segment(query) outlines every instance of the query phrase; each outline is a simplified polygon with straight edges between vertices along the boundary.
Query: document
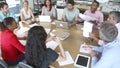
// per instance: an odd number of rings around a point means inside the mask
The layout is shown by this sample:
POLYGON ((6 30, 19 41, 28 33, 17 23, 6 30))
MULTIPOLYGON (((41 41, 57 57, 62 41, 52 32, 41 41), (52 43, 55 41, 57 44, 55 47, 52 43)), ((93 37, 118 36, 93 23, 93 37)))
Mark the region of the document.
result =
POLYGON ((49 28, 45 28, 46 33, 48 34, 49 33, 51 29, 49 28))
POLYGON ((52 48, 50 49, 55 50, 58 45, 58 43, 54 41, 50 41, 46 43, 46 47, 48 48, 52 48))
POLYGON ((22 45, 26 46, 26 40, 19 40, 22 45))
POLYGON ((84 20, 83 32, 83 36, 85 37, 89 37, 89 33, 92 32, 93 26, 93 24, 89 22, 85 21, 84 20))
POLYGON ((35 23, 33 24, 28 25, 31 27, 38 26, 38 24, 35 23))
POLYGON ((24 33, 30 29, 31 28, 26 27, 22 27, 24 28, 21 28, 17 30, 16 30, 15 34, 19 37, 27 36, 26 35, 26 33, 24 33))
POLYGON ((65 61, 58 62, 60 66, 69 65, 69 64, 73 64, 74 62, 69 52, 67 51, 65 51, 66 59, 65 61))
MULTIPOLYGON (((85 43, 81 45, 79 51, 79 52, 86 53, 90 53, 92 51, 89 49, 84 47, 87 46, 89 46, 85 44, 85 43)), ((92 48, 96 46, 88 45, 92 48)))
POLYGON ((51 22, 51 20, 50 16, 48 16, 40 15, 39 18, 40 22, 51 22))
POLYGON ((82 15, 80 12, 79 17, 85 21, 92 21, 96 20, 97 22, 97 19, 93 17, 83 14, 82 15))
POLYGON ((20 28, 23 28, 24 27, 22 22, 20 20, 19 24, 20 28))

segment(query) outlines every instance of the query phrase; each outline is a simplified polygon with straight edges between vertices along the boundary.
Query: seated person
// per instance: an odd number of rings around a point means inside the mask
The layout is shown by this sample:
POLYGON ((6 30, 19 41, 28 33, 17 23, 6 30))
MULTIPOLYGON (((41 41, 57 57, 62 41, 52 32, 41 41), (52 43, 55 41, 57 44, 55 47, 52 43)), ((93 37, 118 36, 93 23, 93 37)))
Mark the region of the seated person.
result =
MULTIPOLYGON (((95 28, 101 27, 100 26, 104 19, 103 14, 101 11, 97 10, 99 6, 99 3, 97 1, 93 1, 92 5, 91 6, 90 10, 87 10, 83 13, 86 15, 93 17, 97 19, 97 22, 96 20, 92 21, 89 22, 93 23, 95 28)), ((83 22, 83 20, 81 19, 79 19, 79 22, 83 22)))
POLYGON ((45 0, 44 2, 44 6, 42 7, 42 11, 41 15, 47 15, 51 16, 51 19, 56 19, 56 10, 54 6, 52 6, 51 0, 45 0))
POLYGON ((1 2, 0 5, 0 21, 2 22, 4 18, 9 17, 13 17, 17 22, 18 20, 19 19, 14 16, 16 15, 13 15, 13 13, 9 11, 9 7, 7 3, 3 2, 1 2))
MULTIPOLYGON (((107 21, 108 22, 102 22, 104 23, 100 26, 99 33, 101 35, 99 35, 101 39, 102 40, 103 40, 105 44, 104 43, 103 47, 93 47, 93 48, 90 53, 90 55, 92 58, 92 67, 90 68, 120 68, 120 63, 119 65, 120 60, 119 55, 120 57, 120 51, 119 53, 120 49, 120 44, 118 40, 116 40, 118 34, 118 30, 116 26, 114 24, 107 21)), ((89 46, 88 48, 90 49, 89 46)))
POLYGON ((31 24, 35 22, 35 18, 32 11, 28 6, 29 4, 27 0, 25 0, 23 3, 23 9, 21 9, 20 14, 21 21, 26 24, 31 24))
MULTIPOLYGON (((116 11, 111 11, 108 16, 108 19, 107 20, 114 24, 116 25, 114 26, 116 26, 118 30, 118 34, 117 39, 120 40, 120 12, 116 11)), ((96 41, 97 41, 100 46, 104 45, 104 42, 98 38, 92 33, 90 33, 90 37, 94 39, 96 41)))
POLYGON ((78 9, 74 7, 74 1, 72 0, 68 0, 67 5, 68 6, 64 9, 62 19, 64 21, 70 22, 70 27, 76 25, 78 22, 79 10, 78 9))
POLYGON ((1 40, 0 38, 1 43, 2 55, 2 57, 8 65, 17 65, 17 63, 23 60, 24 60, 24 55, 23 54, 25 50, 25 47, 21 44, 16 36, 13 32, 17 27, 18 27, 16 22, 14 18, 10 17, 8 17, 3 20, 3 24, 5 27, 5 28, 1 33, 1 40))
POLYGON ((35 26, 31 28, 28 33, 26 48, 25 56, 27 63, 28 64, 34 67, 35 68, 48 68, 50 62, 59 61, 64 61, 66 58, 63 47, 62 46, 60 39, 57 37, 53 37, 54 41, 55 41, 57 42, 60 49, 60 54, 57 53, 53 50, 49 48, 46 48, 47 35, 44 28, 41 26, 35 26))

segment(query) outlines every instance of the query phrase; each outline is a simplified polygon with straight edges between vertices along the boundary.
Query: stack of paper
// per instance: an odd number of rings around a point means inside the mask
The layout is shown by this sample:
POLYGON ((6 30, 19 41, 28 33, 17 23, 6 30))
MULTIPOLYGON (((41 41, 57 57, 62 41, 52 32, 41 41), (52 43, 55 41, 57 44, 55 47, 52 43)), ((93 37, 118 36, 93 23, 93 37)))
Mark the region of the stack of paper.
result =
POLYGON ((85 37, 89 37, 89 33, 92 32, 93 26, 93 24, 89 22, 85 21, 84 23, 83 32, 83 36, 85 37))
POLYGON ((69 65, 69 64, 73 64, 74 62, 69 52, 67 50, 65 53, 66 56, 66 60, 64 61, 58 62, 60 66, 69 65))
POLYGON ((50 41, 46 43, 46 47, 48 48, 52 48, 50 49, 55 50, 58 45, 58 43, 54 41, 50 41))

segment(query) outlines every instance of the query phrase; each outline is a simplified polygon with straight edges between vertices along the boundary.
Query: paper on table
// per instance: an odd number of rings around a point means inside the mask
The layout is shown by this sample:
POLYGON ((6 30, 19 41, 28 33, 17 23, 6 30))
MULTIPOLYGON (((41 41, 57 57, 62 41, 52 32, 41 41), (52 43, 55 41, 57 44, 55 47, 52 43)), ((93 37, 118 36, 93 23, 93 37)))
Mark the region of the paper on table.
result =
POLYGON ((51 48, 52 50, 56 50, 55 49, 58 45, 58 43, 54 41, 50 41, 46 43, 46 47, 49 48, 51 48))
MULTIPOLYGON (((84 46, 87 46, 85 43, 81 45, 80 48, 79 52, 88 53, 90 53, 90 50, 89 49, 85 49, 84 46)), ((88 45, 92 48, 96 46, 88 45)))
POLYGON ((58 62, 60 66, 68 65, 69 64, 73 64, 74 62, 69 52, 67 51, 65 51, 66 59, 65 61, 58 62))
POLYGON ((14 33, 19 37, 27 36, 25 34, 25 32, 29 30, 31 28, 26 27, 22 28, 21 28, 14 33))
POLYGON ((80 12, 79 17, 85 21, 92 21, 96 20, 97 22, 97 19, 93 17, 83 14, 82 15, 80 12))
POLYGON ((19 40, 22 45, 23 43, 24 47, 26 44, 26 40, 19 40))
POLYGON ((20 20, 19 24, 20 28, 23 28, 23 24, 20 20))
POLYGON ((83 34, 84 37, 89 37, 89 33, 92 32, 93 24, 89 22, 85 21, 84 21, 83 34))
POLYGON ((31 24, 28 26, 33 27, 39 25, 35 23, 33 24, 31 24))
POLYGON ((40 15, 39 18, 40 22, 51 22, 51 20, 50 16, 48 16, 40 15))
POLYGON ((50 32, 50 28, 45 28, 46 33, 48 34, 50 32))

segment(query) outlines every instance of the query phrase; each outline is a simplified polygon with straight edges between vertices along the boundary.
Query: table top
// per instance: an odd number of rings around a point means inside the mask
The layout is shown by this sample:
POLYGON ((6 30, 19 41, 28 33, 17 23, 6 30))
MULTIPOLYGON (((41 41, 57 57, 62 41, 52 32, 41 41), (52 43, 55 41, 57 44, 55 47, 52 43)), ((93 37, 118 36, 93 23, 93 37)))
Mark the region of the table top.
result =
MULTIPOLYGON (((81 44, 85 43, 84 42, 87 44, 93 45, 97 45, 97 42, 88 40, 87 38, 83 37, 83 31, 81 30, 77 30, 76 26, 72 27, 70 29, 66 30, 66 31, 70 33, 70 37, 69 37, 66 39, 62 41, 62 44, 65 51, 69 51, 70 55, 71 55, 73 60, 75 61, 75 59, 78 53, 79 54, 88 55, 89 57, 89 55, 84 53, 80 53, 79 51, 81 44)), ((77 68, 72 64, 63 66, 59 66, 58 62, 55 62, 50 65, 52 65, 56 68, 77 68)), ((55 51, 58 52, 59 52, 59 48, 57 47, 55 51)), ((54 25, 51 26, 54 30, 55 26, 54 25)), ((97 30, 96 29, 92 32, 96 32, 97 30)), ((96 34, 98 34, 97 32, 96 34)))
MULTIPOLYGON (((70 33, 70 36, 66 39, 62 41, 62 44, 65 51, 69 51, 70 54, 73 60, 75 61, 75 59, 77 55, 78 54, 82 54, 87 55, 89 54, 81 53, 79 51, 81 44, 85 43, 83 42, 87 43, 85 44, 96 45, 98 44, 94 41, 91 41, 84 37, 83 36, 83 31, 81 30, 77 30, 76 26, 74 26, 69 29, 56 28, 56 26, 50 23, 51 32, 53 29, 61 29, 66 31, 70 33)), ((72 64, 63 66, 59 66, 58 62, 53 62, 55 63, 50 64, 56 68, 74 68, 76 67, 72 64)), ((57 52, 59 52, 59 48, 58 47, 54 50, 57 52)), ((23 26, 27 27, 29 26, 25 25, 23 26)), ((49 33, 48 36, 49 38, 49 33)), ((96 30, 95 31, 96 33, 96 30)))

